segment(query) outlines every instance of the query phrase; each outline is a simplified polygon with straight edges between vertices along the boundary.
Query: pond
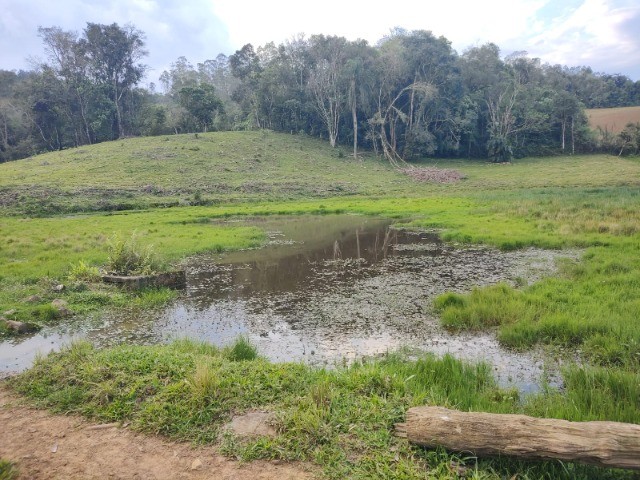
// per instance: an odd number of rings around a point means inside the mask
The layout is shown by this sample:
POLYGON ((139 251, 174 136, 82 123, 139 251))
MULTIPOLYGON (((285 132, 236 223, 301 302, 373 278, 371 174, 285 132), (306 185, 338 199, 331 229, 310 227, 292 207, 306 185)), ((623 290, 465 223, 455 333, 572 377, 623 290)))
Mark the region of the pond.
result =
POLYGON ((21 370, 30 364, 35 351, 53 349, 75 337, 82 337, 101 345, 113 345, 121 342, 151 344, 182 337, 197 338, 223 347, 242 334, 257 345, 260 354, 274 361, 301 361, 315 365, 331 366, 402 349, 410 354, 432 352, 438 355, 450 353, 459 358, 475 361, 485 360, 491 363, 501 384, 514 386, 523 391, 535 390, 544 371, 544 356, 539 352, 517 353, 501 348, 493 333, 449 333, 441 327, 431 305, 435 296, 448 291, 467 292, 473 287, 505 282, 523 284, 553 273, 558 256, 576 256, 572 253, 534 249, 506 252, 483 246, 465 246, 443 243, 435 232, 418 232, 394 228, 392 220, 339 214, 338 216, 265 217, 232 221, 258 225, 267 232, 269 240, 265 248, 218 255, 201 255, 186 260, 187 288, 180 298, 162 311, 133 316, 109 316, 72 322, 47 329, 27 339, 0 344, 0 365, 7 365, 6 370, 21 370))

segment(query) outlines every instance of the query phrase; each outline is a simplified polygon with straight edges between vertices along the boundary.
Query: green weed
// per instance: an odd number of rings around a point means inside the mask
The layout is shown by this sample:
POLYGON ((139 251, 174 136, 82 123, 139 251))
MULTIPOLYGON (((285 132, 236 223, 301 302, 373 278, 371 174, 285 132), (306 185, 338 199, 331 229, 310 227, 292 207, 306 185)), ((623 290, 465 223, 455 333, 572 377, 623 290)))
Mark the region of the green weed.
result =
POLYGON ((87 263, 81 260, 74 264, 70 268, 68 275, 69 280, 73 281, 94 282, 100 280, 100 273, 97 267, 88 265, 87 263))
POLYGON ((14 464, 4 459, 0 459, 0 480, 12 480, 18 477, 18 471, 14 464))

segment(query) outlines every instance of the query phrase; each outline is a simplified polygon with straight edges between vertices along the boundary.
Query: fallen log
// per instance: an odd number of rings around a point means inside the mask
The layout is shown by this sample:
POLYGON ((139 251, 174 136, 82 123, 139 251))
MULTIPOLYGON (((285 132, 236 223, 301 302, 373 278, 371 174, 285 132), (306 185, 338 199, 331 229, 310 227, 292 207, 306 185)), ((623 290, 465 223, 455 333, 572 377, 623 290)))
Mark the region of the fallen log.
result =
POLYGON ((508 455, 526 459, 556 459, 579 462, 599 466, 640 470, 640 425, 604 421, 572 422, 564 420, 536 418, 523 415, 464 412, 438 407, 423 407, 409 408, 405 423, 395 424, 396 436, 407 438, 410 442, 432 448, 440 446, 453 451, 470 452, 478 456, 508 455))

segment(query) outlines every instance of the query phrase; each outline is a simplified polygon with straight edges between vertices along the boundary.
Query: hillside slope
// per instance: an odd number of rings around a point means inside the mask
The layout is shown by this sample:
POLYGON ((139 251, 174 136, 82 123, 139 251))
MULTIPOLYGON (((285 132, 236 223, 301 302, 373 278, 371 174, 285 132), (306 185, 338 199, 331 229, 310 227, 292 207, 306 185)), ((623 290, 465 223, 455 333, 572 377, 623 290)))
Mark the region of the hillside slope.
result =
POLYGON ((228 132, 125 139, 40 155, 0 166, 0 204, 7 206, 32 202, 49 205, 52 212, 54 204, 63 211, 77 211, 89 207, 96 210, 126 209, 158 205, 198 204, 204 194, 211 200, 230 200, 315 198, 338 195, 380 193, 406 186, 409 181, 405 176, 392 171, 385 162, 368 159, 366 164, 346 157, 339 158, 339 151, 318 140, 303 136, 264 132, 228 132))
POLYGON ((603 155, 520 159, 511 164, 493 164, 476 160, 423 161, 425 165, 459 169, 465 177, 461 182, 445 184, 419 183, 394 169, 382 159, 368 152, 357 160, 322 141, 307 136, 258 131, 254 132, 222 132, 125 139, 40 155, 0 165, 0 214, 42 215, 91 211, 105 211, 188 205, 213 205, 251 201, 267 202, 351 196, 382 197, 418 197, 466 193, 481 193, 493 190, 577 186, 640 185, 640 166, 637 161, 610 157, 603 155))

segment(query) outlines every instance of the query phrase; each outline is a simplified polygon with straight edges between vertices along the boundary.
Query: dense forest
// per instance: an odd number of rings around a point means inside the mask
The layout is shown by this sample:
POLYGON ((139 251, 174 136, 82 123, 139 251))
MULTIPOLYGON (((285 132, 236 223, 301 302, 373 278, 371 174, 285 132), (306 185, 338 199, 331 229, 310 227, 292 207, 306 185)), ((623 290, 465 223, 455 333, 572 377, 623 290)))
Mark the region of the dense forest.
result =
POLYGON ((490 43, 457 53, 446 38, 423 31, 394 30, 375 45, 333 36, 299 36, 279 45, 271 43, 255 48, 250 43, 230 56, 222 54, 195 66, 181 56, 160 77, 160 86, 140 87, 146 71, 144 33, 131 26, 88 24, 80 34, 55 27, 38 29, 48 58, 28 72, 0 70, 0 163, 49 150, 62 149, 130 136, 261 128, 318 136, 356 156, 359 148, 371 149, 395 163, 426 157, 463 157, 506 161, 520 156, 602 151, 637 153, 640 142, 640 125, 630 126, 619 135, 589 131, 583 109, 640 105, 640 81, 634 82, 624 75, 595 73, 588 67, 571 68, 545 64, 521 51, 502 58, 498 47, 490 43))

